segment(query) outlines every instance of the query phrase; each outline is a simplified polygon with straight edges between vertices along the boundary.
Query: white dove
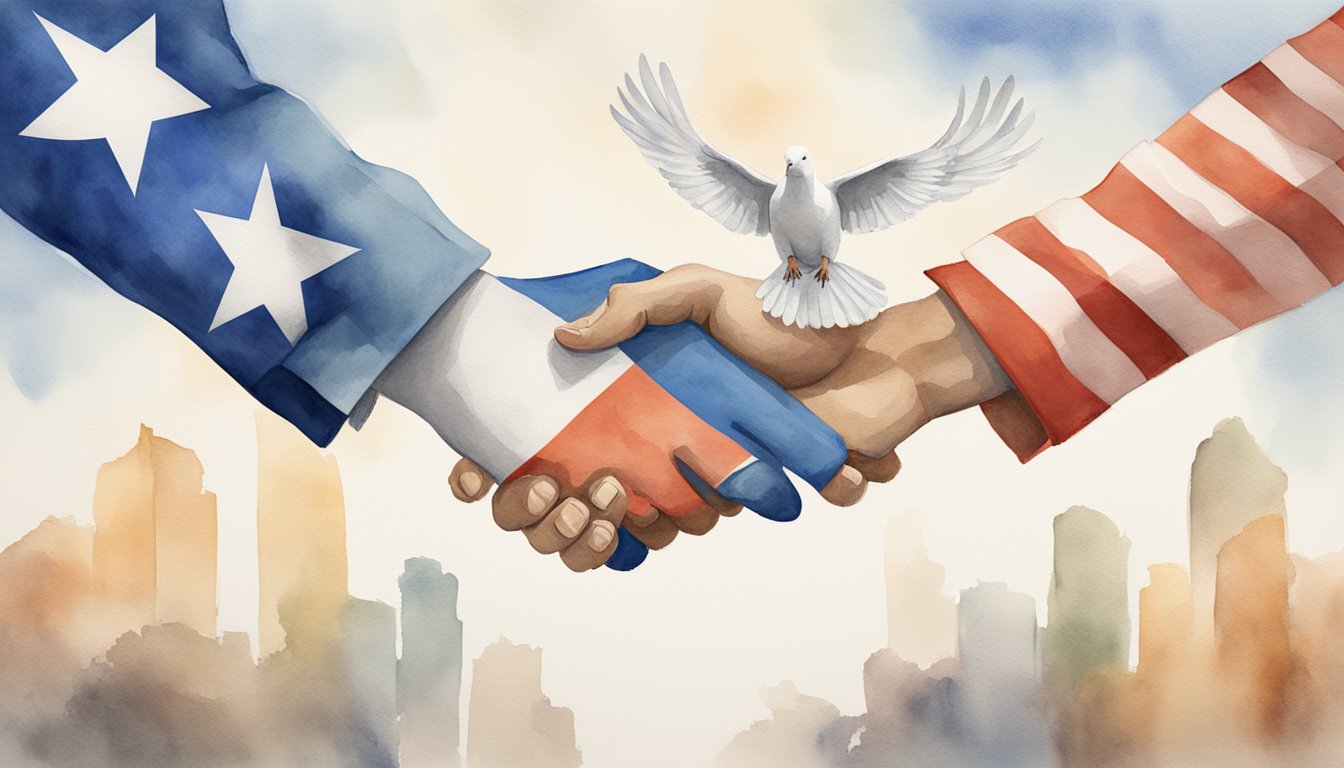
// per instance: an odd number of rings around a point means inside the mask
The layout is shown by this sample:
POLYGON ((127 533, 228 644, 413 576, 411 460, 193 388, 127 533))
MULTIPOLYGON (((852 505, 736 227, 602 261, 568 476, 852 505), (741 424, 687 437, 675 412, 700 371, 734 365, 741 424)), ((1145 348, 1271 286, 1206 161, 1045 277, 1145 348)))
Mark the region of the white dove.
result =
POLYGON ((801 145, 786 149, 784 182, 778 184, 713 148, 692 125, 668 66, 660 63, 660 85, 643 54, 638 61, 643 92, 628 74, 618 95, 628 115, 611 106, 612 115, 646 158, 682 197, 732 231, 745 234, 771 235, 782 264, 761 282, 757 295, 765 312, 785 323, 807 328, 857 325, 875 317, 886 303, 883 283, 836 260, 842 230, 854 234, 876 231, 901 222, 934 202, 957 199, 1002 175, 1036 147, 1014 150, 1033 122, 1034 113, 1022 116, 1022 98, 1007 110, 1015 83, 1007 77, 990 106, 991 86, 986 77, 969 116, 965 116, 965 88, 960 92, 955 116, 945 133, 927 150, 882 161, 824 183, 818 180, 810 151, 801 145))

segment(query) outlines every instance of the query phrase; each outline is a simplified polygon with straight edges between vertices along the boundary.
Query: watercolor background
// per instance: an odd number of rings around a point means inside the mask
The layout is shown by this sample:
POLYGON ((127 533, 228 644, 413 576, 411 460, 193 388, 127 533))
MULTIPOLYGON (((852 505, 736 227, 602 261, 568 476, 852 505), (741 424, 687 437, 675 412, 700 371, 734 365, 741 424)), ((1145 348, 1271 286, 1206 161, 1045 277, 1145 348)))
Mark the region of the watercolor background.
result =
MULTIPOLYGON (((843 2, 590 2, 229 0, 233 29, 258 75, 309 99, 358 153, 416 176, 459 225, 494 251, 488 269, 513 277, 552 274, 629 256, 663 267, 694 260, 749 274, 765 274, 775 261, 768 241, 734 237, 675 197, 621 135, 605 108, 640 52, 671 63, 698 128, 717 146, 769 175, 777 174, 783 146, 805 141, 825 176, 923 146, 943 132, 960 85, 1012 74, 1037 115, 1042 148, 1003 181, 883 233, 847 239, 842 258, 886 280, 894 302, 932 291, 921 270, 955 259, 960 248, 1008 221, 1091 187, 1134 143, 1157 134, 1204 95, 1282 42, 1338 10, 1334 2, 1031 3, 843 2)), ((760 687, 785 680, 851 714, 864 710, 861 666, 887 637, 883 572, 884 532, 894 513, 919 511, 930 558, 946 567, 948 593, 993 580, 1034 597, 1042 622, 1050 580, 1053 517, 1078 503, 1101 510, 1130 538, 1130 608, 1151 563, 1186 562, 1186 490, 1195 447, 1222 418, 1238 414, 1288 477, 1289 549, 1314 557, 1343 549, 1344 437, 1344 339, 1336 330, 1344 295, 1337 292, 1202 353, 1129 396, 1070 443, 1020 467, 974 411, 937 422, 903 445, 904 473, 851 509, 833 510, 811 495, 801 520, 784 526, 741 515, 699 540, 684 538, 633 573, 572 574, 494 527, 487 508, 453 501, 445 477, 456 458, 418 418, 384 401, 361 433, 346 431, 331 446, 345 485, 350 593, 394 605, 404 559, 429 555, 459 576, 468 660, 501 635, 545 649, 544 686, 553 703, 573 709, 585 766, 707 766, 736 733, 767 714, 760 687)), ((256 404, 170 327, 117 296, 6 218, 0 220, 0 361, 0 543, 15 541, 49 514, 90 521, 95 469, 127 451, 143 424, 198 453, 219 509, 219 629, 256 633, 256 404)))

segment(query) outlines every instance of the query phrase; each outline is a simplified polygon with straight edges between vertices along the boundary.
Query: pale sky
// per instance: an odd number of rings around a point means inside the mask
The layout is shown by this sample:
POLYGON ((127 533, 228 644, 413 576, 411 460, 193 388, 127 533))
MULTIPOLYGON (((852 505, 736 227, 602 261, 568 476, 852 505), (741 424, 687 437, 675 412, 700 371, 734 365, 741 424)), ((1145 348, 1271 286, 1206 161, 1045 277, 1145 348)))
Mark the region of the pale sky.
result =
MULTIPOLYGON (((457 224, 494 251, 488 269, 501 275, 541 276, 631 256, 665 268, 690 260, 763 277, 776 263, 769 241, 732 235, 674 195, 612 122, 606 106, 641 52, 671 65, 696 125, 712 143, 768 175, 777 175, 784 146, 807 143, 823 177, 922 148, 941 134, 954 109, 957 86, 1013 74, 1036 117, 1041 149, 1000 182, 885 232, 847 238, 839 257, 886 281, 893 301, 922 297, 934 289, 921 270, 956 259, 959 250, 1001 225, 1092 187, 1127 149, 1158 133, 1198 99, 1285 40, 1338 10, 1331 2, 1254 3, 892 2, 660 2, 493 0, 226 0, 235 32, 259 75, 306 97, 359 154, 416 176, 457 224)), ((555 705, 573 707, 586 766, 706 766, 734 734, 766 715, 759 688, 786 679, 854 714, 862 710, 861 663, 886 641, 881 549, 886 523, 900 509, 921 511, 930 557, 946 566, 949 592, 993 580, 1035 596, 1042 621, 1050 563, 1050 519, 1076 503, 1102 510, 1132 539, 1131 584, 1137 591, 1149 563, 1186 560, 1185 497, 1194 448, 1222 418, 1239 414, 1288 475, 1291 548, 1315 556, 1344 548, 1344 460, 1330 434, 1344 434, 1344 345, 1331 322, 1342 298, 1334 295, 1201 353, 1134 393, 1065 445, 1021 467, 974 410, 934 423, 902 446, 903 474, 852 509, 830 509, 808 490, 803 518, 783 526, 742 514, 701 539, 683 538, 632 573, 573 574, 492 524, 488 505, 461 505, 446 490, 454 455, 417 417, 384 402, 361 434, 347 430, 332 445, 346 485, 352 594, 397 604, 396 577, 406 556, 434 556, 459 577, 469 659, 499 635, 545 648, 543 686, 555 705)), ((6 218, 0 221, 0 354, 9 373, 0 377, 0 545, 16 539, 49 513, 89 520, 95 470, 133 445, 140 421, 201 455, 208 488, 220 496, 220 629, 255 629, 255 402, 173 329, 100 285, 6 218)))

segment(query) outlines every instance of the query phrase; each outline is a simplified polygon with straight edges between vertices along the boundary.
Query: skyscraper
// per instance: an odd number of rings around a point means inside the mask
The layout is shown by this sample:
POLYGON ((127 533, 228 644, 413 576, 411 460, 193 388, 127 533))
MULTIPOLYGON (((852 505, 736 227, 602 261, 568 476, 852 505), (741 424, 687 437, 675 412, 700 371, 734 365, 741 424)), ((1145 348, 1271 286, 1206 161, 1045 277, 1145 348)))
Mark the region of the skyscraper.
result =
POLYGON ((1054 559, 1047 606, 1048 618, 1043 637, 1043 679, 1051 695, 1061 702, 1068 700, 1090 673, 1105 669, 1127 670, 1129 657, 1130 624, 1128 606, 1128 560, 1130 543, 1105 514, 1076 505, 1054 519, 1054 559))
POLYGON ((467 761, 470 768, 577 768, 581 763, 581 754, 575 743, 574 717, 571 710, 552 706, 541 690, 541 649, 524 645, 515 645, 503 637, 488 647, 474 663, 470 698, 467 761))
POLYGON ((1287 711, 1288 689, 1294 673, 1294 658, 1289 644, 1288 601, 1291 568, 1286 550, 1284 520, 1281 515, 1272 514, 1253 521, 1224 545, 1217 558, 1217 587, 1214 612, 1219 670, 1230 683, 1229 693, 1240 692, 1244 698, 1242 709, 1249 716, 1250 724, 1266 737, 1276 735, 1280 730, 1287 711))
POLYGON ((285 647, 285 632, 280 623, 281 602, 297 606, 291 615, 303 624, 302 631, 311 638, 337 638, 337 615, 347 596, 348 581, 343 490, 335 458, 323 455, 291 425, 268 413, 257 414, 258 453, 258 492, 257 525, 259 577, 259 649, 263 657, 285 647))
POLYGON ((943 567, 929 559, 923 543, 918 513, 906 512, 894 518, 887 528, 885 567, 886 575, 888 625, 888 646, 899 658, 926 668, 955 654, 957 633, 956 606, 954 599, 943 592, 945 576, 943 567))
POLYGON ((1149 584, 1139 591, 1138 675, 1162 678, 1170 672, 1173 665, 1180 664, 1186 656, 1190 646, 1192 627, 1191 589, 1187 571, 1183 566, 1168 563, 1149 566, 1149 584))
POLYGON ((95 529, 93 551, 93 575, 104 598, 121 611, 121 618, 133 629, 152 623, 179 622, 208 637, 214 637, 216 624, 217 516, 215 495, 202 489, 203 469, 194 452, 158 436, 142 424, 138 441, 127 454, 100 467, 94 497, 95 529))
POLYGON ((404 573, 399 579, 401 594, 402 655, 398 667, 398 705, 401 717, 401 759, 403 768, 421 768, 425 766, 456 766, 460 764, 459 742, 460 736, 459 702, 461 690, 463 625, 457 615, 458 582, 453 574, 443 572, 440 563, 427 557, 406 559, 404 573))
POLYGON ((1192 466, 1189 503, 1190 569, 1193 615, 1193 630, 1198 641, 1206 642, 1212 638, 1218 554, 1223 545, 1252 521, 1267 515, 1285 516, 1286 475, 1265 456, 1240 419, 1232 418, 1218 423, 1210 437, 1200 443, 1192 466))
POLYGON ((348 690, 350 717, 348 733, 354 764, 362 766, 396 766, 398 751, 396 628, 395 609, 383 603, 350 597, 345 602, 340 612, 342 666, 348 690))
POLYGON ((983 750, 979 756, 986 765, 1042 767, 1051 764, 1053 749, 1048 737, 1043 714, 1034 701, 1036 675, 1038 630, 1034 601, 1030 596, 1009 591, 1004 583, 982 583, 962 591, 958 607, 958 655, 972 744, 983 750))

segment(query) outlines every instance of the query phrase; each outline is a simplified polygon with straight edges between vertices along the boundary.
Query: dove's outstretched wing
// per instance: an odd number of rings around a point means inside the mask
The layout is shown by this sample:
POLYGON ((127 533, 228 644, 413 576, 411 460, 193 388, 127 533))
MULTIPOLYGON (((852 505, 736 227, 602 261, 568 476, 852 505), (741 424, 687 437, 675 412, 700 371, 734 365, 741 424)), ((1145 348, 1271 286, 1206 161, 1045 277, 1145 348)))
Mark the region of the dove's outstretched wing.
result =
POLYGON ((628 115, 611 106, 612 115, 644 156, 682 197, 732 231, 745 234, 765 235, 769 233, 769 203, 775 183, 716 150, 701 137, 691 123, 668 67, 660 63, 661 85, 654 75, 646 58, 641 55, 639 65, 643 92, 627 74, 624 89, 618 88, 618 95, 628 115))
POLYGON ((989 106, 991 88, 988 78, 982 81, 977 100, 969 116, 965 116, 965 88, 960 91, 956 114, 944 135, 928 149, 909 155, 877 163, 837 178, 829 183, 839 202, 843 230, 856 234, 879 230, 905 220, 932 203, 960 198, 975 188, 993 181, 1036 148, 1036 144, 1017 151, 1016 145, 1029 130, 1034 119, 1034 112, 1022 117, 1023 100, 1019 98, 1010 111, 1005 110, 1014 89, 1013 77, 1008 77, 989 106))

